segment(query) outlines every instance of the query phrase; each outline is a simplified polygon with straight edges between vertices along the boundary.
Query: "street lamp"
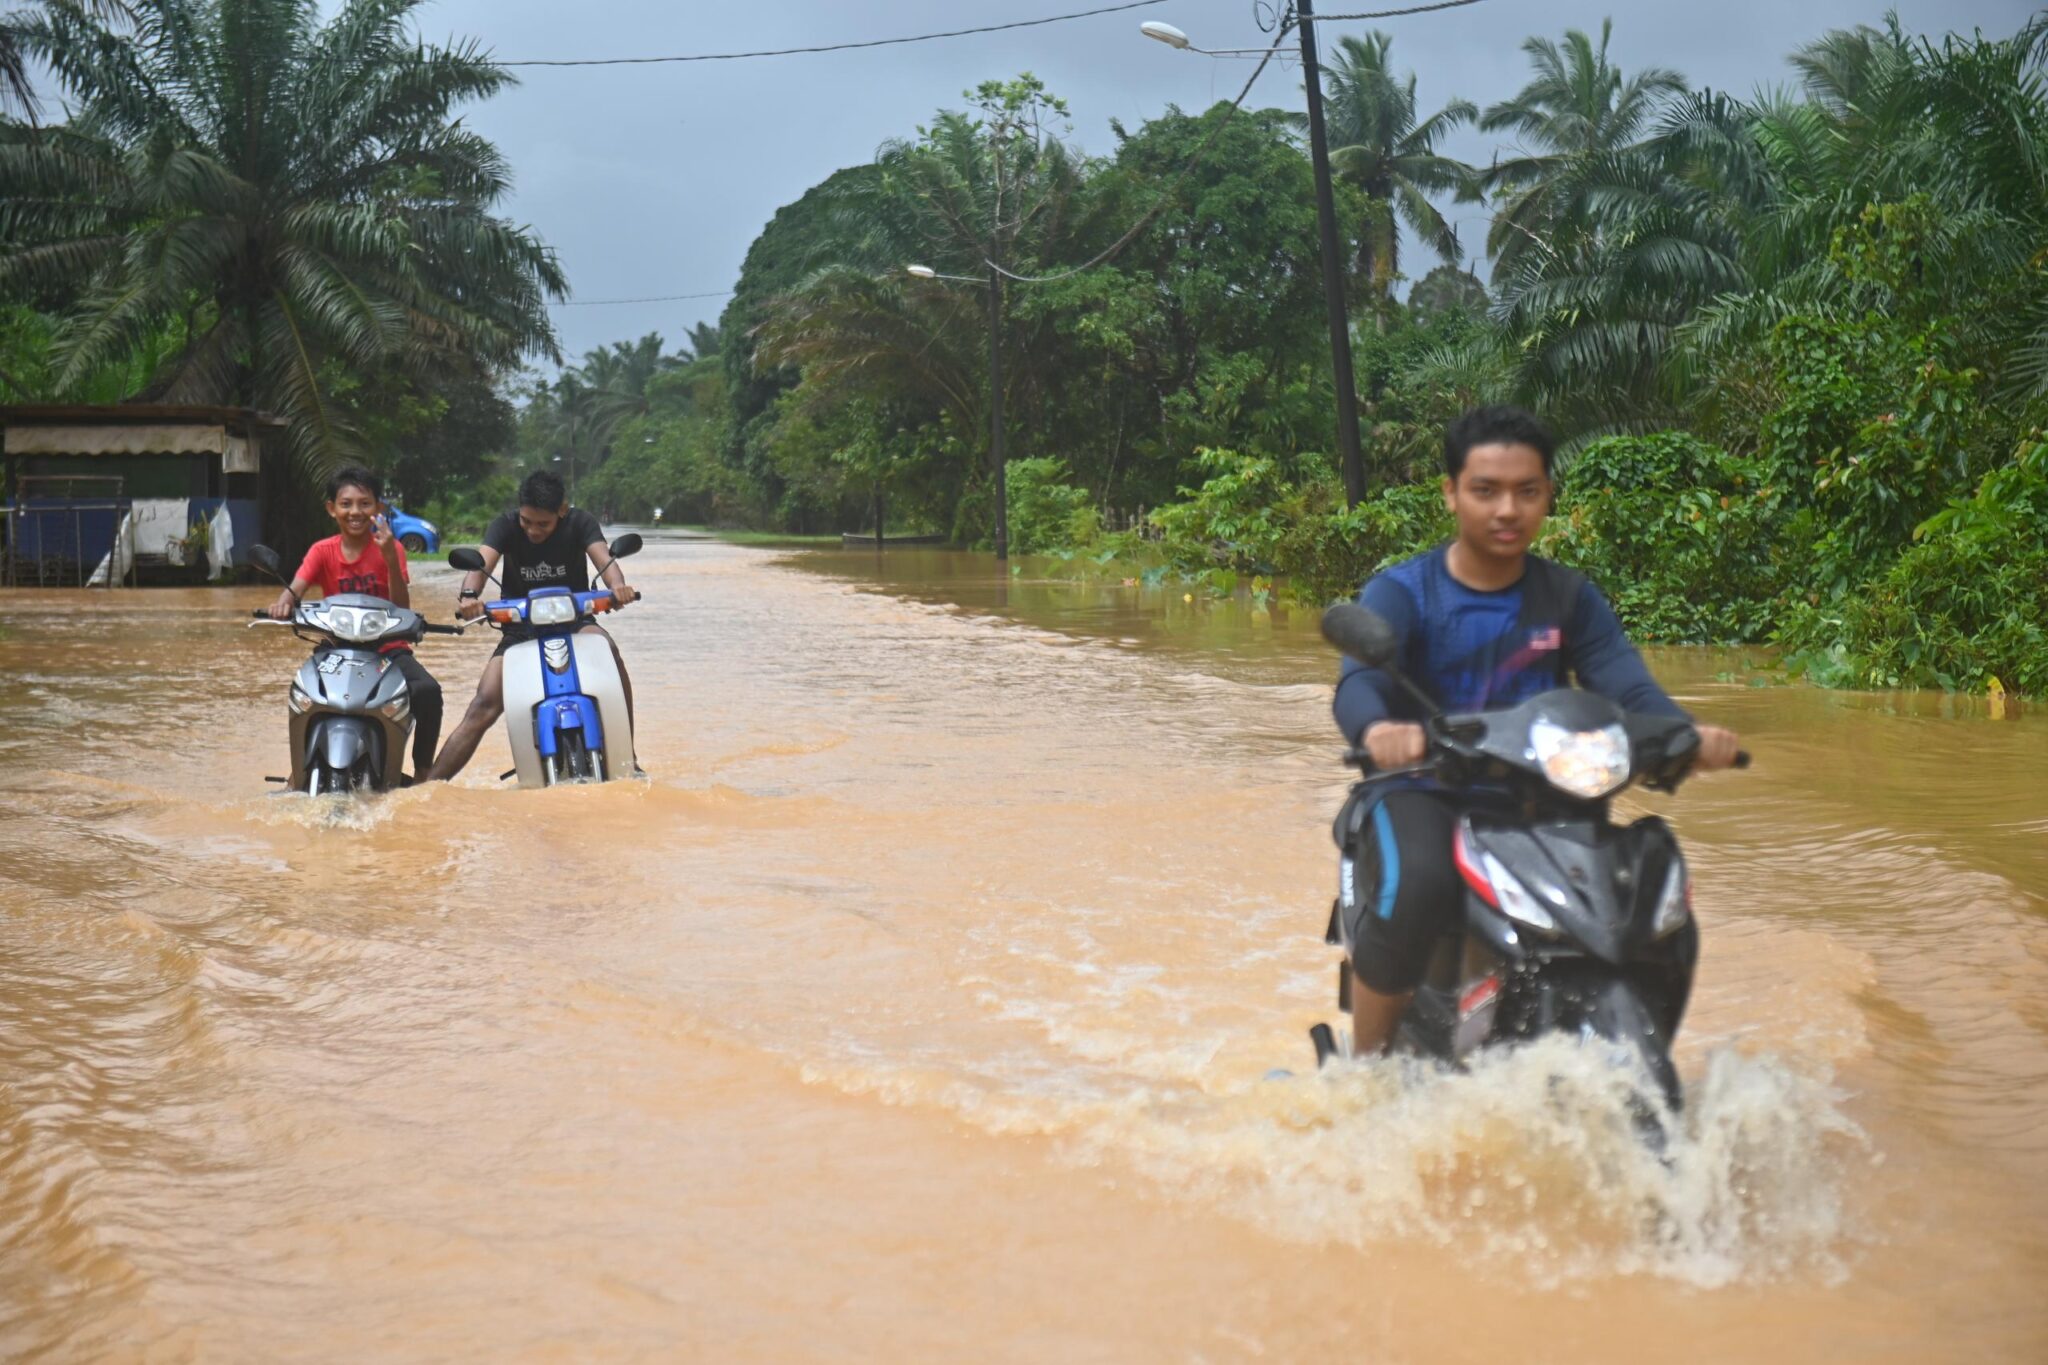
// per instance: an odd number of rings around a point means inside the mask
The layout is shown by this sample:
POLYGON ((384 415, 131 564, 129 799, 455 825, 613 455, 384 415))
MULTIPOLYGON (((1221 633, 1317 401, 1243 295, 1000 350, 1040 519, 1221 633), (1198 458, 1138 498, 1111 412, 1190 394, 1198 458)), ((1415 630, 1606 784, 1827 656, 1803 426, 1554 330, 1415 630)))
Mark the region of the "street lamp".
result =
MULTIPOLYGON (((1336 394, 1340 456, 1348 503, 1355 505, 1364 499, 1365 486, 1355 388, 1341 260, 1328 155, 1311 0, 1294 0, 1294 20, 1299 32, 1308 111, 1311 156, 1317 202, 1322 263, 1336 394)), ((1140 25, 1144 35, 1176 48, 1214 56, 1239 55, 1245 50, 1208 50, 1194 47, 1187 34, 1169 24, 1149 22, 1140 25)))
POLYGON ((912 264, 905 267, 906 273, 917 279, 929 281, 946 280, 981 285, 988 290, 990 412, 990 443, 995 485, 995 554, 1000 562, 1007 563, 1009 544, 1008 532, 1001 333, 1002 321, 1002 278, 992 260, 985 280, 974 277, 942 274, 927 265, 912 264))

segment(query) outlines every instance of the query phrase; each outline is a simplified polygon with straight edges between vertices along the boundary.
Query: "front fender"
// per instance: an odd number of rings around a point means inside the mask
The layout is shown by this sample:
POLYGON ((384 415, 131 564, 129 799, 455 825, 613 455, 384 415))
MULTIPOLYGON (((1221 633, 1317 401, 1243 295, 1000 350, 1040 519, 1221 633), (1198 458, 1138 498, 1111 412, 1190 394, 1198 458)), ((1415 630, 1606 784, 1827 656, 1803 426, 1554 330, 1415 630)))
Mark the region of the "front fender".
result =
POLYGON ((373 753, 373 727, 367 718, 347 716, 326 716, 320 718, 309 740, 308 762, 321 762, 332 771, 346 772, 360 759, 373 753))

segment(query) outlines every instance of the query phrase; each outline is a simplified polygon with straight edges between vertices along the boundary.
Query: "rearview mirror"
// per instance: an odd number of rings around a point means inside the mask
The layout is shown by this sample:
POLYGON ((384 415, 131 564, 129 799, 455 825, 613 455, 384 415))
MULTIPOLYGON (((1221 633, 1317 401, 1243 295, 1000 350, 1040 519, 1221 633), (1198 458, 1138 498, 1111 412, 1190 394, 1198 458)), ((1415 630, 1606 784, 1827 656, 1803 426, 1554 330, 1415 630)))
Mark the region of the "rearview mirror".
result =
POLYGON ((1369 667, 1384 668, 1393 662, 1399 648, 1399 641, 1393 628, 1382 616, 1362 606, 1346 603, 1330 607, 1321 617, 1321 630, 1326 641, 1344 654, 1369 667))
POLYGON ((485 571, 485 564, 479 551, 471 547, 455 547, 448 552, 447 561, 452 568, 472 572, 485 571))
POLYGON ((248 557, 251 562, 264 572, 282 581, 281 564, 278 555, 269 547, 260 543, 249 546, 248 557))
POLYGON ((622 535, 612 542, 609 548, 611 556, 615 559, 629 556, 638 553, 643 547, 642 537, 637 533, 629 532, 622 535))

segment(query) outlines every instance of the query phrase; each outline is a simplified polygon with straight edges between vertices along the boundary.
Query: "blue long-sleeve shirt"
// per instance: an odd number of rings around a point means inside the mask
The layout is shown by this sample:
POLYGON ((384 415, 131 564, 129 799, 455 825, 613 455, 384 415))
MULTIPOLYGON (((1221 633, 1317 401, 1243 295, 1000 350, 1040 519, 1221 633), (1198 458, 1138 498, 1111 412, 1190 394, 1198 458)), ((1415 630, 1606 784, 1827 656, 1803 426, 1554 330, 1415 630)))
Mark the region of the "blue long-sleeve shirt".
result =
MULTIPOLYGON (((1533 575, 1504 590, 1482 591, 1460 584, 1447 570, 1447 544, 1390 567, 1367 581, 1356 600, 1388 621, 1400 642, 1400 670, 1450 713, 1504 709, 1566 682, 1567 666, 1580 685, 1635 713, 1685 715, 1653 678, 1598 588, 1576 574, 1552 580, 1577 586, 1560 603, 1526 614, 1524 596, 1533 575)), ((1337 724, 1348 741, 1357 744, 1368 726, 1381 719, 1422 720, 1422 708, 1384 672, 1344 660, 1332 705, 1337 724)), ((1558 576, 1564 572, 1530 556, 1531 571, 1558 576)))

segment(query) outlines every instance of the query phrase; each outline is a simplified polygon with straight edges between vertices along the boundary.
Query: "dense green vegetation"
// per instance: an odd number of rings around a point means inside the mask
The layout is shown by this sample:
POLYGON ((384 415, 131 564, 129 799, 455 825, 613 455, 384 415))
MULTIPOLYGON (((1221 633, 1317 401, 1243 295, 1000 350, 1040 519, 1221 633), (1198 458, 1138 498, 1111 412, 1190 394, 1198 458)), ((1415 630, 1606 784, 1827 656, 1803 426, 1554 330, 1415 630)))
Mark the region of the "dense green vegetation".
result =
POLYGON ((2008 36, 1912 37, 1895 23, 1832 33, 1789 57, 1791 84, 1751 100, 1693 88, 1680 71, 1618 69, 1604 29, 1528 40, 1529 82, 1504 101, 1424 109, 1385 34, 1333 40, 1326 83, 1371 495, 1348 507, 1338 478, 1313 198, 1298 116, 1278 109, 1167 110, 1089 153, 1072 143, 1066 104, 1031 76, 991 83, 783 207, 753 243, 724 316, 673 351, 659 335, 610 345, 543 381, 513 367, 552 348, 541 307, 562 282, 544 247, 489 216, 508 172, 449 112, 508 79, 471 49, 420 47, 402 35, 413 0, 354 0, 323 28, 308 0, 47 0, 0 25, 0 387, 22 397, 214 396, 286 411, 307 464, 365 449, 452 530, 473 529, 508 500, 514 474, 546 461, 573 480, 578 501, 612 515, 813 534, 885 526, 987 546, 994 524, 988 380, 991 262, 997 267, 1013 545, 1081 571, 1325 600, 1446 532, 1434 474, 1442 426, 1477 401, 1522 401, 1566 438, 1559 504, 1543 548, 1592 572, 1645 639, 1781 643, 1792 666, 1827 684, 2048 690, 2048 469, 2048 18, 2008 36), (7 53, 31 53, 55 70, 76 117, 43 126, 8 78, 7 53), (1467 167, 1441 151, 1460 125, 1502 138, 1492 162, 1467 167))
POLYGON ((512 412, 497 383, 527 356, 554 354, 544 303, 567 287, 552 254, 528 233, 492 215, 510 174, 497 150, 453 114, 512 81, 472 43, 443 48, 418 41, 409 19, 419 0, 349 0, 324 24, 315 0, 49 0, 0 21, 0 390, 10 399, 131 399, 258 406, 286 417, 295 464, 309 485, 331 464, 366 452, 390 466, 408 493, 469 479, 511 435, 512 412), (67 108, 63 123, 42 123, 24 57, 47 66, 67 108))

